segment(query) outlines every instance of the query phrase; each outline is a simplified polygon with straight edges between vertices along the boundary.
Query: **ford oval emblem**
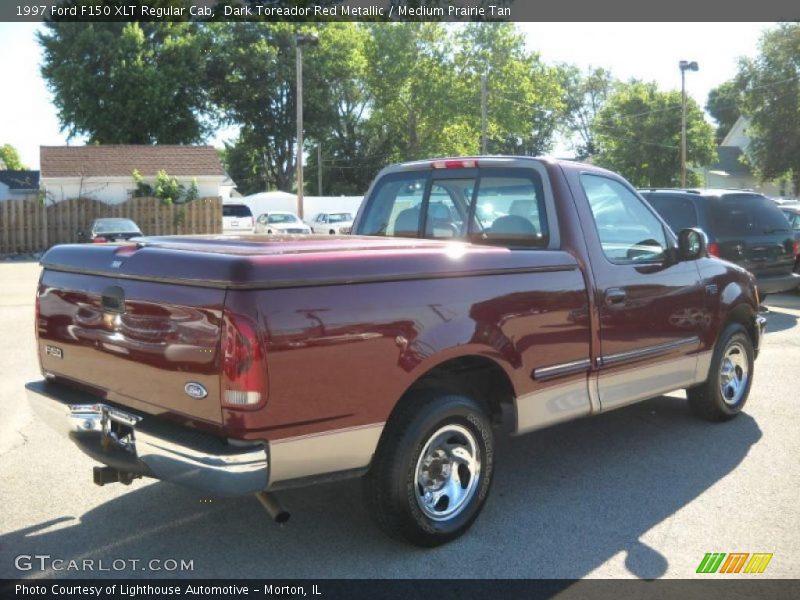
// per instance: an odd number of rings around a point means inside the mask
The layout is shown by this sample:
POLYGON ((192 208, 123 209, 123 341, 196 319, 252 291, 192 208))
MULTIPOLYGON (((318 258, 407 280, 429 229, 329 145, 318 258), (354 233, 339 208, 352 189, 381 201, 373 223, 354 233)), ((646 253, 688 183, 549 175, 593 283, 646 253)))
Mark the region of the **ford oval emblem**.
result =
POLYGON ((208 394, 206 388, 202 385, 196 382, 187 382, 184 388, 186 394, 193 398, 197 399, 201 399, 205 398, 208 394))

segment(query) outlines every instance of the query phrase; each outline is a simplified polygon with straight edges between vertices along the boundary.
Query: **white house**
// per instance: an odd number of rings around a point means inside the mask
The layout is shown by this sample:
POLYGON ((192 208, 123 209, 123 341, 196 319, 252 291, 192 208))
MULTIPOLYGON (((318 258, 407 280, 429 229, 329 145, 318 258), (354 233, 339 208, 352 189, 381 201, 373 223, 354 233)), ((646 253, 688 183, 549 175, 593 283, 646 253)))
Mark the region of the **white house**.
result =
MULTIPOLYGON (((231 200, 247 205, 256 219, 261 214, 273 211, 285 211, 297 213, 297 195, 280 191, 258 193, 231 200)), ((304 202, 303 206, 304 220, 309 220, 315 215, 321 212, 351 212, 354 217, 363 200, 363 196, 304 196, 304 202)))
POLYGON ((781 190, 780 186, 773 182, 760 182, 751 171, 749 167, 741 161, 750 141, 747 131, 749 123, 745 117, 740 116, 718 147, 718 162, 703 170, 706 187, 715 188, 749 189, 773 197, 780 197, 786 195, 787 190, 781 190))
POLYGON ((199 197, 221 197, 224 201, 229 199, 235 184, 226 174, 221 164, 216 150, 211 146, 167 145, 98 145, 94 146, 40 146, 41 187, 44 191, 48 202, 57 202, 80 197, 91 198, 111 204, 123 202, 131 198, 138 188, 133 176, 134 169, 139 172, 147 184, 154 185, 157 173, 162 170, 187 188, 196 180, 199 197))
POLYGON ((0 201, 10 199, 21 199, 33 197, 38 191, 39 187, 39 171, 33 171, 27 170, 23 171, 5 170, 0 170, 0 201))

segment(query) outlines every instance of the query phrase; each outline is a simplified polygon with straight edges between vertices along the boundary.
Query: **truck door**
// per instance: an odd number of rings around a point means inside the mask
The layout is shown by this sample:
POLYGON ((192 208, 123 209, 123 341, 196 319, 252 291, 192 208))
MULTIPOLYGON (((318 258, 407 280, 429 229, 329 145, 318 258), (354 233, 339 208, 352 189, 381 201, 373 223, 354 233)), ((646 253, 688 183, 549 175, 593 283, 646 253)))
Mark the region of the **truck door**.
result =
POLYGON ((593 354, 601 409, 606 410, 696 383, 698 354, 702 330, 710 324, 705 305, 705 293, 695 262, 676 262, 673 238, 655 212, 621 179, 592 172, 583 172, 572 177, 571 186, 577 198, 595 284, 595 297, 599 320, 599 350, 593 354))

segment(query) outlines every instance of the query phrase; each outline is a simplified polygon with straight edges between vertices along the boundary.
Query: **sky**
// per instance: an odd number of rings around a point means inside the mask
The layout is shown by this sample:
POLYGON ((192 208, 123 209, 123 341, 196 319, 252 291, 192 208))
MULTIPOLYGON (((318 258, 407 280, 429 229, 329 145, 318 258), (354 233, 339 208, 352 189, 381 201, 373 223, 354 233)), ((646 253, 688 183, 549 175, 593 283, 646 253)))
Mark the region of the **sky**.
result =
MULTIPOLYGON (((700 70, 687 73, 687 93, 703 107, 710 90, 735 75, 738 57, 756 55, 760 34, 770 27, 770 23, 521 23, 517 26, 524 32, 529 49, 539 52, 544 61, 550 63, 568 62, 583 68, 604 67, 619 79, 636 78, 656 82, 662 90, 680 89, 679 60, 698 61, 700 70)), ((33 23, 0 23, 0 125, 0 145, 10 143, 19 151, 23 162, 30 168, 39 169, 39 145, 64 145, 67 135, 61 131, 51 96, 39 74, 41 53, 34 34, 40 25, 33 23)), ((226 129, 208 140, 217 147, 232 135, 232 129, 226 129)), ((555 148, 553 154, 563 154, 565 148, 555 148)), ((81 139, 73 139, 71 143, 81 143, 81 139)))

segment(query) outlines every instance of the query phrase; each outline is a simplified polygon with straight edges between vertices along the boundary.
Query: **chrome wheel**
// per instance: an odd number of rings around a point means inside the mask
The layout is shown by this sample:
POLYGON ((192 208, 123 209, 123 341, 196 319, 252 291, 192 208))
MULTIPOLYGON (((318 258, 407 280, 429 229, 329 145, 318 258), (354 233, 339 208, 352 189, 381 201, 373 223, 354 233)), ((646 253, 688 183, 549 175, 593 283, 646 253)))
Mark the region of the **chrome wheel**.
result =
POLYGON ((415 470, 415 486, 417 503, 425 515, 433 520, 440 521, 449 519, 460 513, 467 505, 477 490, 480 477, 481 461, 479 446, 474 434, 464 426, 450 424, 442 427, 432 434, 422 449, 415 470))
POLYGON ((719 388, 722 399, 729 406, 737 405, 741 400, 747 387, 749 372, 749 362, 747 353, 743 345, 737 341, 733 343, 727 348, 720 364, 719 381, 719 388))

